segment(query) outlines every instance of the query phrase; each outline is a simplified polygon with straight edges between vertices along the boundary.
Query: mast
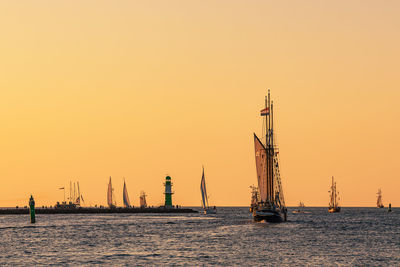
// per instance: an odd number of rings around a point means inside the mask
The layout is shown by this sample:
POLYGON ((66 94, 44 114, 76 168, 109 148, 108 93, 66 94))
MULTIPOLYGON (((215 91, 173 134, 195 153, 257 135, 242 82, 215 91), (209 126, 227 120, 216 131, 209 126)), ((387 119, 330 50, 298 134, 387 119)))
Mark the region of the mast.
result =
POLYGON ((271 182, 271 163, 270 165, 271 157, 270 153, 271 151, 271 141, 270 130, 271 122, 270 103, 270 92, 268 89, 268 127, 267 131, 268 135, 267 157, 268 161, 267 163, 268 173, 267 177, 268 193, 268 201, 270 205, 272 201, 271 182))
POLYGON ((266 172, 265 170, 266 178, 266 184, 262 185, 265 187, 266 187, 266 192, 267 196, 265 201, 268 202, 269 202, 269 181, 268 183, 269 172, 268 161, 269 163, 268 156, 268 145, 269 141, 268 136, 268 130, 269 126, 268 124, 269 118, 268 109, 269 91, 268 89, 268 93, 266 97, 265 95, 265 107, 267 114, 266 112, 265 121, 265 125, 266 129, 265 134, 265 147, 266 153, 265 162, 265 166, 266 172))
POLYGON ((336 189, 336 181, 335 184, 334 188, 335 192, 335 198, 333 200, 333 205, 336 209, 337 203, 337 201, 336 196, 337 198, 336 189))
POLYGON ((69 201, 72 202, 72 181, 70 181, 70 190, 69 201))
POLYGON ((74 186, 73 197, 73 201, 75 204, 77 199, 76 196, 76 182, 74 182, 74 186))
POLYGON ((273 120, 272 115, 273 115, 272 110, 270 94, 270 90, 268 90, 268 95, 266 98, 266 108, 267 112, 266 125, 266 160, 267 188, 267 201, 269 204, 273 204, 274 200, 273 189, 273 138, 272 134, 273 134, 272 128, 273 124, 273 120))
POLYGON ((334 178, 332 175, 332 206, 335 207, 335 185, 334 178))
MULTIPOLYGON (((266 118, 265 119, 265 130, 266 128, 265 137, 265 167, 264 165, 266 178, 265 184, 259 186, 265 187, 266 197, 265 201, 270 205, 275 204, 274 187, 274 158, 275 154, 274 150, 273 123, 273 101, 271 101, 270 90, 268 90, 268 94, 265 98, 265 108, 264 110, 266 118)), ((260 187, 259 190, 263 190, 260 187)))
POLYGON ((274 149, 274 141, 273 122, 273 101, 271 101, 270 113, 271 115, 271 127, 270 131, 271 139, 271 157, 270 161, 271 167, 271 199, 272 203, 275 203, 275 199, 274 184, 274 158, 275 154, 274 149))
POLYGON ((80 205, 81 196, 80 191, 79 185, 79 181, 77 182, 78 196, 78 204, 80 205))
POLYGON ((334 179, 332 175, 332 181, 330 191, 330 201, 329 206, 332 207, 334 206, 334 197, 333 199, 334 191, 334 185, 333 187, 334 183, 334 179))
POLYGON ((334 177, 332 175, 332 204, 334 208, 336 206, 335 202, 336 198, 336 186, 334 181, 334 177))
POLYGON ((270 92, 268 89, 268 95, 267 93, 265 107, 267 111, 266 120, 266 143, 265 147, 266 151, 266 161, 265 165, 266 171, 266 182, 267 182, 265 186, 267 187, 267 198, 266 200, 269 204, 270 202, 270 177, 269 158, 269 121, 270 123, 269 108, 270 92))

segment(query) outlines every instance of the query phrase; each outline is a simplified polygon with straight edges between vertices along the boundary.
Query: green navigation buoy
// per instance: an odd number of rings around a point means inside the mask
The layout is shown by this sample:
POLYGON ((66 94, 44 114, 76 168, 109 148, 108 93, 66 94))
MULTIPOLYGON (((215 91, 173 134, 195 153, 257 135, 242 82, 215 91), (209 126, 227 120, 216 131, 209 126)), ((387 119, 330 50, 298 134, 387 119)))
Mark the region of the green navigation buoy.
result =
POLYGON ((29 200, 29 204, 30 216, 31 223, 35 223, 35 202, 32 195, 31 196, 29 200))
POLYGON ((171 177, 170 176, 166 176, 164 186, 165 184, 165 193, 164 191, 165 197, 165 207, 168 208, 172 208, 172 189, 171 177))

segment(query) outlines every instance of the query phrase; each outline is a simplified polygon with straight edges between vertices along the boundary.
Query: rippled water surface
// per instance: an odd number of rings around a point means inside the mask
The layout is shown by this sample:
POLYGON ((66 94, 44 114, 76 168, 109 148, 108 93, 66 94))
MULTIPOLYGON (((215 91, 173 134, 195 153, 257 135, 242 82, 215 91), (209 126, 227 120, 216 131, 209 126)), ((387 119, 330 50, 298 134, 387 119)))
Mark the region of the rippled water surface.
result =
POLYGON ((329 214, 326 208, 305 208, 309 213, 292 214, 293 209, 289 209, 288 222, 279 224, 254 223, 247 208, 219 208, 217 215, 189 214, 134 214, 37 215, 37 224, 31 225, 28 221, 28 215, 0 215, 0 265, 19 265, 34 264, 57 265, 93 265, 97 264, 116 265, 176 264, 199 265, 280 265, 286 266, 301 265, 319 266, 324 265, 359 265, 400 266, 400 208, 388 213, 386 209, 368 208, 343 208, 341 213, 329 214))

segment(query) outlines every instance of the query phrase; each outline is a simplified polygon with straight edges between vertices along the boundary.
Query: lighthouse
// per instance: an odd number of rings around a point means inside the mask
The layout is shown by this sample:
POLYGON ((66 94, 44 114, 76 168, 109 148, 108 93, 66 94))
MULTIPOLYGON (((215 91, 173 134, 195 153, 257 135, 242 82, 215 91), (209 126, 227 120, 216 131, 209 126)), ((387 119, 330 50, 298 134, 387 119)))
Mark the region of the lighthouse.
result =
POLYGON ((165 193, 164 191, 165 197, 165 207, 168 208, 172 208, 172 189, 171 177, 170 176, 166 176, 164 186, 165 184, 165 193))

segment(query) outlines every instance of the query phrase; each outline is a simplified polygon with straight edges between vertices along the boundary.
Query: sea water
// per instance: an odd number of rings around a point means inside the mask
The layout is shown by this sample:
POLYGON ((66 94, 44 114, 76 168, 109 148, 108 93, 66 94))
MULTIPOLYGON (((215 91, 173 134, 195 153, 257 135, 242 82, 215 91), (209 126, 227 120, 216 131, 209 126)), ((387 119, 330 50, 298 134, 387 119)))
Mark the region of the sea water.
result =
POLYGON ((234 207, 230 208, 218 208, 218 213, 214 215, 192 214, 88 214, 36 215, 37 223, 29 224, 29 215, 0 215, 0 265, 100 265, 223 265, 315 266, 400 266, 400 208, 394 208, 390 214, 387 209, 367 208, 342 208, 341 213, 329 214, 326 208, 302 208, 306 213, 292 214, 293 208, 289 208, 288 221, 280 224, 254 223, 248 208, 234 207))

